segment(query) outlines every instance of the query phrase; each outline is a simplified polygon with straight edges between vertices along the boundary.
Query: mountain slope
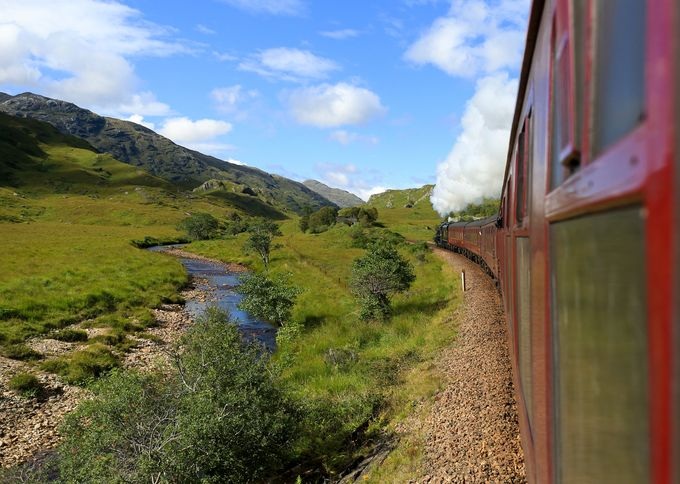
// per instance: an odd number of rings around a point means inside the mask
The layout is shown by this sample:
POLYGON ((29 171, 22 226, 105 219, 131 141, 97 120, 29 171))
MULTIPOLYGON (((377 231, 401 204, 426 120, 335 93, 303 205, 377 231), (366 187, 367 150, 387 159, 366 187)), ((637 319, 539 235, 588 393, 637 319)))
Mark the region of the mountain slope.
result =
POLYGON ((415 188, 398 190, 390 190, 377 194, 371 196, 367 204, 377 208, 410 208, 423 206, 433 210, 430 200, 430 196, 434 185, 425 185, 419 188, 415 188))
POLYGON ((48 123, 0 113, 0 221, 57 221, 69 223, 128 225, 141 226, 159 224, 175 224, 189 213, 201 211, 209 212, 221 218, 236 210, 242 215, 265 216, 276 219, 286 218, 281 212, 255 197, 239 193, 197 193, 181 191, 169 181, 152 175, 143 169, 120 162, 107 153, 99 153, 84 140, 62 133, 48 123))
POLYGON ((310 189, 336 204, 341 208, 362 205, 365 203, 362 199, 350 192, 340 189, 330 187, 316 180, 307 180, 302 183, 310 189))
POLYGON ((101 116, 70 103, 30 93, 24 93, 14 96, 0 95, 0 111, 19 117, 30 118, 50 123, 63 133, 73 135, 85 140, 100 152, 108 153, 118 160, 142 168, 183 188, 194 188, 211 179, 225 180, 243 187, 243 191, 249 189, 263 201, 275 207, 300 213, 306 205, 316 209, 333 203, 300 183, 250 167, 233 164, 180 146, 149 129, 131 122, 101 116))

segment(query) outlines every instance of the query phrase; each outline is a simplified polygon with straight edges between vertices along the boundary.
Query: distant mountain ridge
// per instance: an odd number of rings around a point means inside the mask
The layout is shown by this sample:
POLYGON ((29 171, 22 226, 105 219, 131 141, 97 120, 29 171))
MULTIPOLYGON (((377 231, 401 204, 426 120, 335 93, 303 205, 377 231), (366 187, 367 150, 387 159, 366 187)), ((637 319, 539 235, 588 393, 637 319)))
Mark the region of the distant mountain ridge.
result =
POLYGON ((366 202, 354 194, 345 190, 331 187, 319 181, 310 179, 303 182, 304 185, 342 208, 362 205, 366 202))
POLYGON ((86 141, 99 152, 108 153, 120 161, 143 168, 153 175, 163 178, 183 188, 193 189, 210 180, 223 180, 240 193, 252 193, 263 201, 276 207, 300 213, 308 206, 314 209, 335 204, 301 183, 276 175, 269 174, 256 168, 234 164, 181 146, 147 128, 132 122, 101 116, 68 102, 54 99, 31 93, 25 93, 13 96, 0 92, 0 111, 14 116, 34 119, 50 123, 63 133, 76 136, 86 141))

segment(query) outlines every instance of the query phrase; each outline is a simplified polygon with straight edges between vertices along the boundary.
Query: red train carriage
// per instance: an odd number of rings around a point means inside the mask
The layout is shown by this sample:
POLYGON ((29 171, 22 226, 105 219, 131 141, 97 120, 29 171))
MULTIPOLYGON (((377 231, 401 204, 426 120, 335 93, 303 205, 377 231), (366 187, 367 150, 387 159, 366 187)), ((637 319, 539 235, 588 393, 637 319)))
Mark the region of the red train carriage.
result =
POLYGON ((488 224, 448 224, 449 244, 485 263, 500 283, 507 315, 522 437, 530 482, 599 483, 680 482, 680 233, 680 175, 676 143, 680 138, 680 100, 676 87, 680 81, 680 3, 669 0, 535 0, 532 8, 502 195, 498 231, 488 224))

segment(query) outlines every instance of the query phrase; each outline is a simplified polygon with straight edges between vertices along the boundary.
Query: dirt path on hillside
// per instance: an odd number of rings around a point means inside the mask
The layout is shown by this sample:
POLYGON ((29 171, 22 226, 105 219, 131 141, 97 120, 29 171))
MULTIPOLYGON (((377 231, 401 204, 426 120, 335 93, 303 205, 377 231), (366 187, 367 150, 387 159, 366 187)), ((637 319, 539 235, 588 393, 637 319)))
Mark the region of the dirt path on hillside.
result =
POLYGON ((506 324, 499 295, 490 279, 478 267, 462 256, 440 249, 435 249, 435 254, 445 260, 458 273, 465 269, 467 290, 455 318, 458 324, 458 336, 453 346, 446 350, 436 363, 445 378, 444 388, 436 395, 431 412, 422 423, 426 436, 424 466, 425 477, 419 482, 490 483, 526 483, 523 453, 520 445, 516 402, 513 395, 513 387, 507 341, 506 324))

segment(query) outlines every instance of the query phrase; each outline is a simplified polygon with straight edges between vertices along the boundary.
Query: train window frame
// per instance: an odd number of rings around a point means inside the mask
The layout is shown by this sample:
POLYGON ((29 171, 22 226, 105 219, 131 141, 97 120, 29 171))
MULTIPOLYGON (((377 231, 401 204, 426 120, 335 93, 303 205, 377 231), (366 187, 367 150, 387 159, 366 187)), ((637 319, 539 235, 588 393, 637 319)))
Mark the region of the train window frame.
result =
POLYGON ((574 45, 574 31, 573 8, 572 3, 576 0, 557 0, 552 17, 551 25, 549 107, 549 147, 547 187, 547 192, 551 192, 560 186, 572 175, 577 172, 581 164, 581 156, 579 145, 578 126, 582 125, 576 105, 576 75, 574 45), (565 133, 559 133, 559 140, 563 142, 557 147, 558 137, 558 131, 564 129, 565 133), (558 99, 558 88, 561 94, 558 99))
POLYGON ((588 11, 588 21, 590 28, 589 44, 588 48, 591 54, 590 77, 588 84, 590 102, 588 117, 589 125, 588 129, 589 141, 588 151, 591 163, 598 160, 633 136, 645 124, 649 104, 647 90, 646 57, 648 53, 649 6, 646 1, 640 0, 640 4, 644 10, 641 36, 637 39, 641 45, 642 61, 641 69, 638 70, 642 75, 640 94, 641 106, 636 122, 613 139, 599 145, 598 131, 599 121, 602 116, 603 111, 595 101, 602 90, 600 83, 602 79, 600 72, 602 68, 601 58, 610 56, 602 55, 600 34, 604 29, 600 19, 605 16, 600 12, 605 4, 597 2, 592 2, 588 11))
POLYGON ((517 173, 515 191, 516 195, 515 212, 515 228, 520 229, 528 227, 530 215, 530 199, 532 179, 533 149, 533 126, 532 124, 533 114, 531 105, 528 106, 527 112, 521 124, 522 128, 518 137, 516 156, 516 169, 517 173))

